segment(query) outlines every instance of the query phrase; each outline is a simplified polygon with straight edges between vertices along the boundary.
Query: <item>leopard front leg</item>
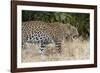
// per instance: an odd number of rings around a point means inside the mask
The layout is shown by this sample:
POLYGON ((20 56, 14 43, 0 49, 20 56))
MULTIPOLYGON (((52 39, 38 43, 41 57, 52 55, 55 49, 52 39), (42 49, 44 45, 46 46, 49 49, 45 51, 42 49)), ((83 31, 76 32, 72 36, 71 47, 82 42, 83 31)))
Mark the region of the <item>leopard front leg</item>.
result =
POLYGON ((62 54, 61 42, 57 42, 56 41, 55 46, 57 50, 57 53, 62 54))

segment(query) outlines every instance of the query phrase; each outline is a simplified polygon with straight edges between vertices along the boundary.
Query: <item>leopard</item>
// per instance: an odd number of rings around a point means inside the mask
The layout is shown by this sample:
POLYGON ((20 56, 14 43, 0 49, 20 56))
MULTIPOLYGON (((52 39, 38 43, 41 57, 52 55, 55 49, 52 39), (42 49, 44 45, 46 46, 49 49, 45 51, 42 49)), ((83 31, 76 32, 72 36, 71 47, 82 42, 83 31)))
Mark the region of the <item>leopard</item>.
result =
POLYGON ((61 53, 62 51, 61 44, 63 40, 67 40, 68 42, 68 38, 69 39, 73 40, 74 37, 78 36, 78 32, 76 28, 73 26, 69 24, 65 24, 58 22, 54 22, 50 23, 42 21, 25 21, 27 22, 22 22, 22 47, 23 45, 25 49, 25 43, 31 43, 38 44, 40 46, 39 51, 40 54, 44 54, 44 52, 46 48, 45 49, 46 45, 47 45, 51 43, 54 43, 58 53, 61 53))

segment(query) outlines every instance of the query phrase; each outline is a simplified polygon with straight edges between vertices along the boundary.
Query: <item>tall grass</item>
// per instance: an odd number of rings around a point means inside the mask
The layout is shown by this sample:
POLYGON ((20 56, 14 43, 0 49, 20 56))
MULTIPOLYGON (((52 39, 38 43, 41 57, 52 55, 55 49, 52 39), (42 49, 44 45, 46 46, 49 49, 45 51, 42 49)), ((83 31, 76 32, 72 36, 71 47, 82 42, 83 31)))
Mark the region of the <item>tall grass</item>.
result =
POLYGON ((57 51, 54 44, 48 44, 46 47, 45 54, 44 55, 40 55, 39 50, 39 46, 38 45, 26 43, 27 49, 23 49, 23 47, 21 52, 22 54, 22 62, 33 62, 48 61, 54 61, 69 60, 80 60, 89 59, 89 41, 85 40, 82 41, 79 39, 76 40, 72 41, 74 42, 70 41, 66 41, 68 42, 64 41, 62 43, 62 53, 60 54, 55 51, 57 51))

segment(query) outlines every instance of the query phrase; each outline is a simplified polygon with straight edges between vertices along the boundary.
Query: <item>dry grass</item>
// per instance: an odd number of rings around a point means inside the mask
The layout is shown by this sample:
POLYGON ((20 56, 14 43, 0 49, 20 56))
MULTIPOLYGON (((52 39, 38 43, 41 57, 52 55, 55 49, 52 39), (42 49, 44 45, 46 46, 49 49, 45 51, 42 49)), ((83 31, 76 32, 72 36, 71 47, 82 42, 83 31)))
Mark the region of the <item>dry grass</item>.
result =
POLYGON ((55 44, 50 44, 46 46, 45 55, 40 55, 38 51, 39 46, 34 44, 28 44, 27 42, 27 49, 22 49, 22 62, 32 62, 47 61, 56 61, 61 60, 59 61, 64 60, 78 60, 83 59, 81 60, 85 59, 89 59, 89 42, 85 40, 84 41, 80 41, 79 39, 75 40, 73 42, 69 41, 65 42, 62 42, 62 53, 60 54, 58 54, 56 49, 54 45, 55 44))

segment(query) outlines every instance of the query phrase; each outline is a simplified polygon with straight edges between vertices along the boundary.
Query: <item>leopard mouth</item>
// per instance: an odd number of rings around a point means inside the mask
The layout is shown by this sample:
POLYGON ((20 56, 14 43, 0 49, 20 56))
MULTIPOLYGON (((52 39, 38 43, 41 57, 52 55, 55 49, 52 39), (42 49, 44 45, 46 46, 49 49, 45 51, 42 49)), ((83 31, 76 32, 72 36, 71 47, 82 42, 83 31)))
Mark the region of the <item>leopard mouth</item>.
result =
POLYGON ((74 34, 73 39, 77 39, 79 36, 80 35, 75 35, 74 34))
POLYGON ((79 36, 75 35, 74 34, 73 39, 77 39, 77 37, 79 36))

